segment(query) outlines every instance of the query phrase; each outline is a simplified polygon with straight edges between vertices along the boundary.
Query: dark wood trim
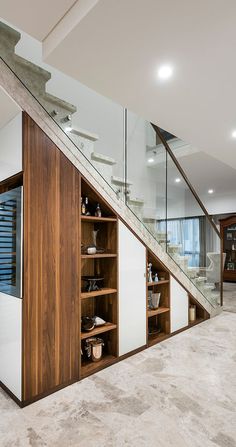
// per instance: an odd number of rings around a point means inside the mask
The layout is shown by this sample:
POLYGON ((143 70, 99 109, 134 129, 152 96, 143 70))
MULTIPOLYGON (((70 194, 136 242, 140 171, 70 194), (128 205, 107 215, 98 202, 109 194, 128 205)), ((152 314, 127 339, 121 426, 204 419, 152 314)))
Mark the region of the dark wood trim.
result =
POLYGON ((123 355, 119 357, 119 361, 122 361, 134 355, 139 353, 148 348, 147 344, 144 345, 123 355))
POLYGON ((155 124, 151 123, 151 124, 158 136, 165 148, 174 163, 182 176, 187 184, 190 190, 194 196, 196 200, 206 216, 212 226, 219 237, 220 238, 221 237, 220 233, 205 207, 200 199, 191 183, 190 183, 188 178, 183 169, 179 163, 177 159, 171 150, 168 144, 164 138, 163 137, 159 129, 155 124))
POLYGON ((6 385, 2 384, 4 383, 0 381, 0 386, 5 393, 11 398, 12 398, 17 405, 22 408, 23 406, 23 402, 18 399, 9 389, 6 385))
POLYGON ((47 397, 56 392, 79 381, 78 379, 74 379, 59 385, 51 389, 36 396, 30 399, 23 401, 21 407, 23 408, 44 398, 47 397))
POLYGON ((235 224, 236 226, 236 216, 235 212, 233 215, 231 212, 231 215, 227 217, 220 219, 219 220, 220 225, 221 241, 221 267, 222 277, 221 281, 222 301, 222 306, 223 304, 223 281, 230 282, 234 282, 236 281, 236 277, 235 270, 231 271, 232 270, 227 270, 223 268, 223 253, 225 252, 224 247, 225 243, 224 238, 224 229, 229 226, 235 224))
POLYGON ((8 178, 1 181, 0 184, 0 193, 3 193, 23 185, 23 173, 22 171, 8 178))

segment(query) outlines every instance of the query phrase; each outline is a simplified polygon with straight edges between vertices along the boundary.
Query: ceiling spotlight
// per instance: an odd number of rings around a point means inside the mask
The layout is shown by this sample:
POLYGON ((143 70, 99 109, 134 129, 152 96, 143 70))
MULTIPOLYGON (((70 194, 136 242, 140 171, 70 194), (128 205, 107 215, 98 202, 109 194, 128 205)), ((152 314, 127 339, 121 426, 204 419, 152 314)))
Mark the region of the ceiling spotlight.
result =
POLYGON ((158 78, 162 80, 166 80, 170 78, 172 76, 173 72, 173 68, 169 65, 162 65, 158 70, 157 75, 158 73, 158 78))
POLYGON ((236 138, 236 130, 235 130, 233 131, 232 132, 232 138, 236 138))
POLYGON ((208 192, 209 194, 213 194, 214 192, 214 190, 213 189, 209 189, 208 192))
POLYGON ((148 163, 153 163, 154 162, 154 158, 149 158, 148 161, 148 163))
POLYGON ((175 181, 177 183, 181 182, 181 179, 180 178, 176 178, 175 181))

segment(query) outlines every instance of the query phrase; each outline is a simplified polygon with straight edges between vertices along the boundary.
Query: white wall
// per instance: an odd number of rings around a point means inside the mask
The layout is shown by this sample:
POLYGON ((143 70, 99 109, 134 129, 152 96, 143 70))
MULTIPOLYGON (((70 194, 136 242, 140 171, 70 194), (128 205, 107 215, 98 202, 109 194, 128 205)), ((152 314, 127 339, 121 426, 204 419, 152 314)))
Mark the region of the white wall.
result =
POLYGON ((22 400, 21 381, 22 353, 22 300, 0 292, 0 381, 20 400, 22 400))
POLYGON ((16 117, 12 119, 9 123, 0 130, 0 181, 1 181, 21 171, 22 171, 22 113, 20 112, 16 117))

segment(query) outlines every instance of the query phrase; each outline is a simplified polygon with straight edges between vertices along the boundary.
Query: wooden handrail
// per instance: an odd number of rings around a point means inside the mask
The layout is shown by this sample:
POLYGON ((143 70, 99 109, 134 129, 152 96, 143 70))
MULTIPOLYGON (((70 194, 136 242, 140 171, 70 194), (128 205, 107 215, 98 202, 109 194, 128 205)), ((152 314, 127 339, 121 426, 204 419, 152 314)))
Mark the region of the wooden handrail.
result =
POLYGON ((162 135, 159 128, 155 124, 151 123, 152 126, 161 141, 165 148, 167 152, 176 166, 180 173, 184 179, 193 195, 201 208, 206 216, 208 220, 220 239, 221 239, 221 235, 215 224, 208 213, 205 207, 201 201, 199 197, 194 188, 189 181, 188 178, 180 164, 170 148, 167 142, 162 135))

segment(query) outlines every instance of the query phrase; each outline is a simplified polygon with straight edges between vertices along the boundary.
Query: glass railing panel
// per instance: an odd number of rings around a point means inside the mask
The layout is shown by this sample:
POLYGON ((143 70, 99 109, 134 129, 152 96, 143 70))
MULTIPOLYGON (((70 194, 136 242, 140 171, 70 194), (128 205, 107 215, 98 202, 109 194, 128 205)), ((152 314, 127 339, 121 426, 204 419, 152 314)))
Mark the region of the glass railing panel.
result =
POLYGON ((65 133, 78 149, 103 177, 120 198, 123 198, 124 186, 124 112, 122 107, 61 72, 42 62, 42 44, 24 33, 19 32, 0 21, 0 56, 6 63, 30 92, 44 108, 50 116, 65 133))
POLYGON ((167 250, 168 253, 191 280, 210 303, 215 306, 220 305, 221 277, 221 261, 220 238, 208 217, 207 217, 195 196, 190 189, 175 163, 168 153, 167 158, 167 231, 168 235, 167 250))
POLYGON ((166 229, 165 225, 166 211, 166 151, 162 143, 156 141, 156 133, 151 124, 128 110, 127 117, 127 165, 126 174, 127 188, 126 201, 127 205, 136 215, 162 246, 165 250, 166 244, 166 229))

